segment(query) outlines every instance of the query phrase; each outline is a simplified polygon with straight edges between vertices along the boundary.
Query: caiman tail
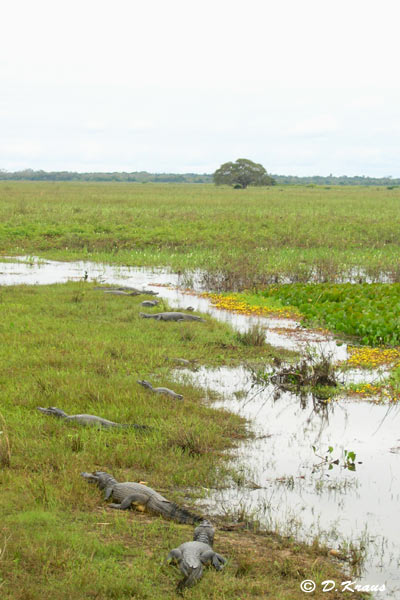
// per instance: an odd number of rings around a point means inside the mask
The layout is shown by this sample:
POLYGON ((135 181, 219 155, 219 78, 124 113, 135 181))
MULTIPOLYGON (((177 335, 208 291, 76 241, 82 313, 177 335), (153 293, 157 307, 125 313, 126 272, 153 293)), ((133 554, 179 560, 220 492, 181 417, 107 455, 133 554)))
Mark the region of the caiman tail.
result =
POLYGON ((163 500, 162 501, 157 498, 152 497, 149 501, 147 505, 149 509, 166 517, 173 520, 186 524, 196 524, 203 521, 203 517, 192 513, 174 503, 169 501, 163 500))
POLYGON ((152 427, 146 425, 132 424, 121 424, 120 427, 126 429, 133 429, 136 431, 149 431, 153 429, 152 427))
POLYGON ((179 582, 177 586, 177 591, 182 591, 186 587, 190 587, 194 585, 197 581, 201 579, 203 572, 203 566, 201 562, 195 567, 191 567, 184 563, 181 566, 181 570, 187 574, 184 579, 179 582))

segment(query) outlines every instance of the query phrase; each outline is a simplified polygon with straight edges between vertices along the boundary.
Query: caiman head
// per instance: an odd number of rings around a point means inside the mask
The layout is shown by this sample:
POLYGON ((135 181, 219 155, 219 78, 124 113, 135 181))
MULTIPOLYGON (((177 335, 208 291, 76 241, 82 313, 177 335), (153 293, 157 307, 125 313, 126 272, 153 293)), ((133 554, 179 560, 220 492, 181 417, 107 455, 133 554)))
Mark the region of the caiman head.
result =
POLYGON ((36 409, 45 414, 54 416, 62 418, 64 418, 68 416, 64 411, 55 407, 50 407, 46 408, 40 407, 36 407, 38 408, 36 409))
POLYGON ((194 530, 194 541, 201 541, 207 543, 211 546, 213 546, 215 530, 210 521, 204 518, 194 530))
POLYGON ((83 477, 90 483, 95 483, 101 490, 105 489, 111 485, 117 482, 111 475, 105 472, 96 471, 91 473, 89 472, 82 472, 81 475, 83 477))

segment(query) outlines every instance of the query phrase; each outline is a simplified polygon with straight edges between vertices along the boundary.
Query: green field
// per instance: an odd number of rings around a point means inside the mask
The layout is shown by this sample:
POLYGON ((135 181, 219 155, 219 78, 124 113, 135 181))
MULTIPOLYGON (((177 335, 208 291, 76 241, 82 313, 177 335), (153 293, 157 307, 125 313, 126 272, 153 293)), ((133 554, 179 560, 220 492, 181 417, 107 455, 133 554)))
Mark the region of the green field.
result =
MULTIPOLYGON (((230 449, 251 434, 241 418, 204 404, 204 390, 174 382, 172 357, 195 359, 203 366, 248 363, 265 366, 274 360, 279 362, 286 356, 206 317, 206 323, 165 323, 138 318, 140 298, 105 295, 83 281, 53 286, 17 286, 0 288, 0 507, 0 596, 6 600, 78 599, 176 598, 175 587, 181 576, 162 562, 170 549, 191 538, 192 528, 146 514, 108 510, 100 492, 83 481, 79 472, 96 469, 109 471, 120 480, 144 481, 177 502, 191 508, 207 487, 225 485, 226 477, 238 477, 228 462, 230 449), (152 426, 151 432, 85 430, 38 413, 36 406, 56 406, 70 413, 90 413, 123 423, 138 423, 152 426), (183 402, 150 393, 136 383, 143 378, 183 393, 183 402)), ((313 188, 299 187, 235 190, 204 185, 0 183, 0 252, 6 255, 33 255, 61 259, 84 259, 131 265, 168 266, 175 270, 205 269, 205 280, 228 289, 261 287, 264 282, 285 277, 306 281, 316 274, 332 281, 350 268, 363 269, 362 276, 379 277, 382 271, 398 277, 397 207, 400 191, 370 188, 313 188)), ((299 586, 303 579, 344 581, 341 569, 327 558, 328 549, 306 546, 270 533, 260 536, 254 523, 226 532, 220 519, 214 548, 229 559, 221 574, 208 569, 199 585, 184 594, 188 597, 243 600, 253 597, 292 600, 304 598, 299 586)), ((330 592, 331 599, 350 595, 330 592)), ((312 597, 322 598, 326 595, 317 591, 312 597)))
POLYGON ((383 273, 398 281, 400 277, 399 260, 400 241, 398 222, 400 189, 340 186, 332 188, 291 186, 236 190, 208 185, 53 183, 22 183, 0 182, 0 251, 4 254, 33 254, 62 259, 88 258, 92 260, 131 265, 167 266, 182 271, 198 268, 207 270, 207 280, 214 288, 218 286, 228 290, 247 288, 284 280, 307 282, 316 277, 323 281, 339 281, 352 270, 358 280, 363 281, 367 277, 377 280, 383 273))
MULTIPOLYGON (((139 318, 141 298, 111 296, 93 289, 94 285, 82 282, 59 285, 6 287, 1 290, 0 391, 1 395, 0 438, 0 591, 3 599, 21 600, 105 598, 175 598, 175 587, 181 576, 162 562, 170 549, 191 538, 193 527, 168 522, 157 516, 108 510, 99 490, 89 485, 80 477, 80 471, 100 469, 113 473, 120 480, 145 481, 178 503, 193 507, 204 487, 224 485, 226 475, 236 476, 227 465, 227 450, 249 434, 241 418, 205 405, 202 390, 172 382, 173 356, 197 359, 204 365, 237 364, 244 360, 266 363, 275 356, 270 347, 248 346, 227 326, 207 318, 206 322, 163 323, 139 318), (37 406, 56 406, 71 414, 86 412, 124 423, 137 423, 152 426, 152 431, 138 434, 133 431, 100 431, 69 424, 36 411, 37 406), (183 401, 152 394, 137 384, 138 377, 173 388, 184 395, 183 401)), ((306 547, 275 535, 256 535, 251 530, 217 531, 215 548, 230 559, 223 573, 207 571, 201 583, 189 593, 191 598, 254 598, 302 599, 299 583, 305 577, 320 581, 343 577, 318 546, 306 547)))

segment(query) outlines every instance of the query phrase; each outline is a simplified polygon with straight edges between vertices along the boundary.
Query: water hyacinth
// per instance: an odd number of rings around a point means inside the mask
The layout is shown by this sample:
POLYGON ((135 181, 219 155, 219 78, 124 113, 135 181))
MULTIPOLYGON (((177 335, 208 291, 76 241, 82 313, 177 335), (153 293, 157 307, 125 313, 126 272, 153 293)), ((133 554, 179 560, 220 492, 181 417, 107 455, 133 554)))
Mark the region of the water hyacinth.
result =
POLYGON ((268 287, 260 294, 264 297, 279 301, 282 305, 295 306, 304 316, 304 323, 313 325, 319 324, 335 331, 358 338, 361 344, 371 346, 396 346, 400 344, 400 320, 399 316, 400 298, 400 285, 396 283, 374 284, 331 284, 292 284, 268 287))

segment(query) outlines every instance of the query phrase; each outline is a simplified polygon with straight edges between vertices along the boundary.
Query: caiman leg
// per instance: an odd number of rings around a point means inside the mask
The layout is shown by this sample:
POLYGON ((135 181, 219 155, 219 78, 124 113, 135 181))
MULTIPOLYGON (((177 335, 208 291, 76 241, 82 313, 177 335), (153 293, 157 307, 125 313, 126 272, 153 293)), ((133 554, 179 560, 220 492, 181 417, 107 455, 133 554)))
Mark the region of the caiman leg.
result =
POLYGON ((170 551, 166 559, 166 562, 180 562, 178 561, 182 559, 182 552, 177 548, 170 551))
POLYGON ((210 550, 201 554, 200 559, 203 564, 207 564, 209 561, 213 565, 216 570, 221 570, 226 562, 225 558, 219 554, 214 552, 215 551, 210 550))
POLYGON ((115 509, 124 510, 128 509, 133 506, 142 512, 146 510, 146 506, 148 501, 148 497, 144 495, 139 493, 135 493, 130 496, 126 497, 120 504, 114 503, 109 504, 108 506, 115 509))

